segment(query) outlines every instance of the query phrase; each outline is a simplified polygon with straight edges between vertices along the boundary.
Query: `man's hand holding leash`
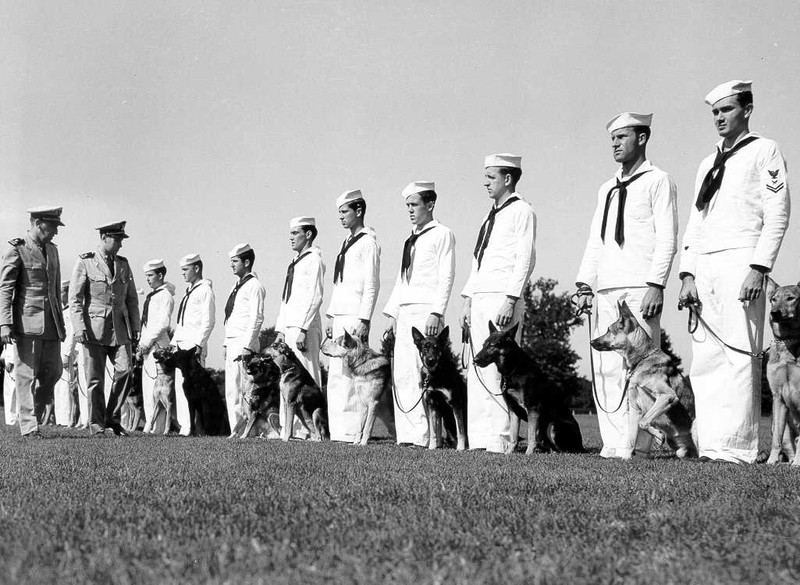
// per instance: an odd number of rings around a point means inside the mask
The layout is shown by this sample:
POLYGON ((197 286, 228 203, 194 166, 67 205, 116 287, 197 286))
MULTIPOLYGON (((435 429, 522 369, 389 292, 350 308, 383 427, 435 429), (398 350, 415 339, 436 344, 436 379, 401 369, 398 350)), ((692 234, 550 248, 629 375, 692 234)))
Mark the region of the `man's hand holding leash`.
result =
POLYGON ((469 297, 465 297, 460 317, 460 321, 462 329, 469 330, 471 323, 471 305, 472 299, 469 297))
POLYGON ((764 271, 767 269, 760 269, 752 266, 751 269, 745 279, 740 289, 739 298, 743 303, 756 300, 761 296, 764 286, 764 271))
POLYGON ((15 343, 12 331, 11 326, 7 325, 2 325, 0 328, 0 340, 2 340, 2 343, 6 345, 14 344, 15 343))

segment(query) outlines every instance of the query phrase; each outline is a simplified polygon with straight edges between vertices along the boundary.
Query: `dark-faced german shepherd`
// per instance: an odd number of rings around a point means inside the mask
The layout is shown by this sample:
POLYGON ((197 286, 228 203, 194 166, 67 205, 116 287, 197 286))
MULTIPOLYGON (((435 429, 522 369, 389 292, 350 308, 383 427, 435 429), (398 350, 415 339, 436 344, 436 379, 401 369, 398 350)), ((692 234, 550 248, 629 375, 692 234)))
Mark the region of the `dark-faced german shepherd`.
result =
POLYGON ((605 334, 591 341, 591 346, 598 351, 615 351, 622 356, 627 370, 627 381, 628 403, 642 415, 637 427, 631 424, 630 444, 634 444, 639 428, 651 434, 659 444, 666 441, 679 458, 697 457, 698 453, 692 434, 692 423, 694 411, 694 400, 693 393, 671 358, 654 343, 630 310, 626 302, 618 302, 619 318, 609 328, 605 334))
POLYGON ((466 419, 467 387, 452 353, 449 336, 449 327, 445 327, 438 335, 425 336, 416 328, 412 326, 412 336, 422 361, 421 378, 423 383, 424 403, 429 425, 429 449, 442 448, 442 423, 450 436, 457 438, 457 450, 467 449, 466 419))
POLYGON ((528 422, 528 440, 526 454, 549 451, 564 452, 583 452, 582 435, 578 424, 568 406, 565 399, 544 375, 536 363, 515 341, 518 324, 505 332, 497 329, 493 323, 488 322, 490 333, 480 351, 474 358, 474 363, 481 368, 494 363, 502 377, 502 392, 508 409, 510 422, 510 443, 507 448, 508 454, 515 450, 518 441, 520 418, 528 422))
POLYGON ((280 384, 280 390, 283 396, 286 407, 286 414, 282 431, 282 437, 283 441, 289 441, 293 432, 295 412, 299 411, 299 419, 309 432, 314 441, 330 440, 326 402, 321 390, 312 376, 305 368, 288 345, 282 341, 276 341, 266 350, 281 371, 280 384))
POLYGON ((190 418, 190 436, 206 435, 223 436, 230 434, 230 430, 225 405, 217 385, 209 373, 198 361, 195 355, 196 348, 184 350, 170 346, 154 350, 153 354, 156 361, 180 369, 183 377, 183 390, 187 399, 190 418))
POLYGON ((271 356, 257 353, 249 353, 238 357, 233 361, 243 361, 246 372, 252 379, 252 384, 248 384, 243 397, 243 401, 247 415, 246 424, 240 438, 247 438, 257 420, 261 417, 278 434, 281 425, 277 422, 280 405, 280 382, 281 372, 271 356))

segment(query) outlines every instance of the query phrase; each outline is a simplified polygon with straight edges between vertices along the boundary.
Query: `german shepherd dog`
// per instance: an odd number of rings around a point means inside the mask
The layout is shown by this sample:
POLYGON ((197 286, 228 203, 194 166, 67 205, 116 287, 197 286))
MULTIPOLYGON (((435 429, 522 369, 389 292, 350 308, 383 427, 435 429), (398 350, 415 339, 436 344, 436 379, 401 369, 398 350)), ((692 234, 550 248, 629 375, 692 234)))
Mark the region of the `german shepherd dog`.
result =
POLYGON ((183 390, 187 399, 190 417, 190 436, 206 435, 223 436, 230 434, 226 408, 218 387, 207 370, 199 363, 195 355, 196 348, 184 350, 170 346, 154 351, 156 361, 172 367, 180 369, 183 376, 183 390))
POLYGON ((349 369, 360 408, 360 421, 359 430, 353 442, 354 445, 367 445, 372 433, 381 399, 387 391, 391 392, 392 377, 390 359, 386 356, 371 349, 365 342, 345 331, 343 335, 335 339, 327 338, 321 348, 322 353, 330 357, 341 358, 345 367, 349 369))
POLYGON ((692 434, 694 411, 694 397, 691 389, 671 358, 655 344, 630 310, 626 302, 618 302, 619 318, 609 328, 605 334, 591 341, 591 346, 598 351, 615 351, 622 356, 627 370, 627 381, 628 403, 642 415, 637 426, 630 425, 630 444, 634 443, 639 429, 644 430, 653 436, 659 445, 665 441, 675 451, 678 458, 697 457, 698 453, 692 434))
POLYGON ((143 364, 139 361, 134 360, 128 383, 130 389, 123 404, 121 414, 121 426, 128 432, 137 431, 144 417, 142 381, 143 369, 143 364))
POLYGON ((770 454, 767 463, 772 464, 779 463, 781 450, 793 465, 800 465, 800 450, 797 445, 797 440, 800 435, 800 285, 777 287, 770 296, 771 303, 770 322, 774 337, 770 350, 766 370, 773 400, 772 423, 772 438, 770 454))
POLYGON ((421 374, 423 384, 424 402, 429 425, 429 449, 442 448, 442 423, 450 436, 457 437, 457 450, 461 451, 467 449, 466 423, 467 385, 452 354, 448 326, 437 335, 424 336, 417 328, 412 327, 412 336, 422 361, 421 374))
POLYGON ((285 423, 282 429, 282 441, 288 441, 292 438, 295 413, 299 410, 299 419, 315 441, 329 440, 330 437, 325 397, 313 377, 305 368, 289 346, 284 341, 276 341, 266 350, 280 370, 280 391, 284 399, 286 411, 285 423))
POLYGON ((510 441, 505 451, 512 454, 517 447, 520 419, 528 421, 528 438, 526 454, 549 451, 578 453, 584 451, 580 428, 568 406, 565 399, 544 375, 536 362, 516 343, 515 338, 519 323, 506 331, 500 331, 490 320, 488 324, 490 333, 474 360, 475 366, 486 367, 494 363, 502 377, 502 393, 509 412, 510 428, 510 441))
POLYGON ((247 384, 243 398, 247 416, 244 430, 241 435, 241 439, 248 437, 256 421, 261 417, 276 433, 280 433, 280 426, 277 420, 280 403, 280 384, 281 372, 271 356, 257 353, 249 353, 238 357, 233 361, 243 361, 246 372, 252 379, 252 384, 247 384))
MULTIPOLYGON (((153 434, 156 422, 162 411, 165 412, 165 420, 163 434, 167 435, 173 426, 179 428, 180 426, 174 415, 173 406, 173 399, 175 388, 175 366, 167 364, 163 358, 160 362, 156 352, 162 351, 159 347, 153 351, 156 362, 155 382, 153 389, 153 404, 151 412, 147 415, 147 422, 142 432, 153 434)), ((144 375, 149 375, 149 372, 144 372, 144 375)))

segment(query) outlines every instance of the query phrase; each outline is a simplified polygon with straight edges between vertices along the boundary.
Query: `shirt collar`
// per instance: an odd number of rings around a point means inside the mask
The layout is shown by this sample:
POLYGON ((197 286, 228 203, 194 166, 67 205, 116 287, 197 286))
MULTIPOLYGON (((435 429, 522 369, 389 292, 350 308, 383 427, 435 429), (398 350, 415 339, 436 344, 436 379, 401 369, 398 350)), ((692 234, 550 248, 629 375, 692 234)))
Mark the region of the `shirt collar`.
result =
POLYGON ((434 219, 433 219, 422 228, 418 230, 416 226, 412 229, 412 233, 416 234, 421 233, 421 232, 437 226, 440 225, 438 221, 434 219))
MULTIPOLYGON (((730 150, 734 148, 742 141, 752 136, 757 137, 761 136, 756 133, 752 132, 748 132, 740 137, 732 146, 730 150)), ((716 142, 716 147, 718 151, 723 151, 724 138, 716 142)))
POLYGON ((621 181, 624 179, 628 179, 632 176, 639 174, 643 172, 652 170, 653 166, 649 160, 645 159, 640 166, 636 169, 632 175, 625 177, 622 176, 622 165, 618 168, 615 174, 615 178, 619 181, 621 181))

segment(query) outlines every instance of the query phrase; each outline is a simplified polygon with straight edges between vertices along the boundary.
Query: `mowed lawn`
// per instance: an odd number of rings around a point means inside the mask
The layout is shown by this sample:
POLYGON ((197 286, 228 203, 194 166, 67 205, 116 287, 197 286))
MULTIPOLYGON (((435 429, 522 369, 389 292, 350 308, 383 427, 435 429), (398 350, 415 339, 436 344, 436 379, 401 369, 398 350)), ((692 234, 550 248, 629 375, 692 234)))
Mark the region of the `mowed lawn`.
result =
MULTIPOLYGON (((580 417, 590 455, 509 456, 400 448, 384 441, 364 448, 340 444, 146 436, 89 438, 85 432, 46 427, 41 441, 21 441, 15 428, 0 429, 0 583, 486 583, 800 583, 800 471, 787 465, 740 467, 722 464, 677 461, 663 453, 651 461, 604 461, 597 455, 599 440, 594 417, 580 417)), ((761 447, 767 448, 767 420, 761 447)))

